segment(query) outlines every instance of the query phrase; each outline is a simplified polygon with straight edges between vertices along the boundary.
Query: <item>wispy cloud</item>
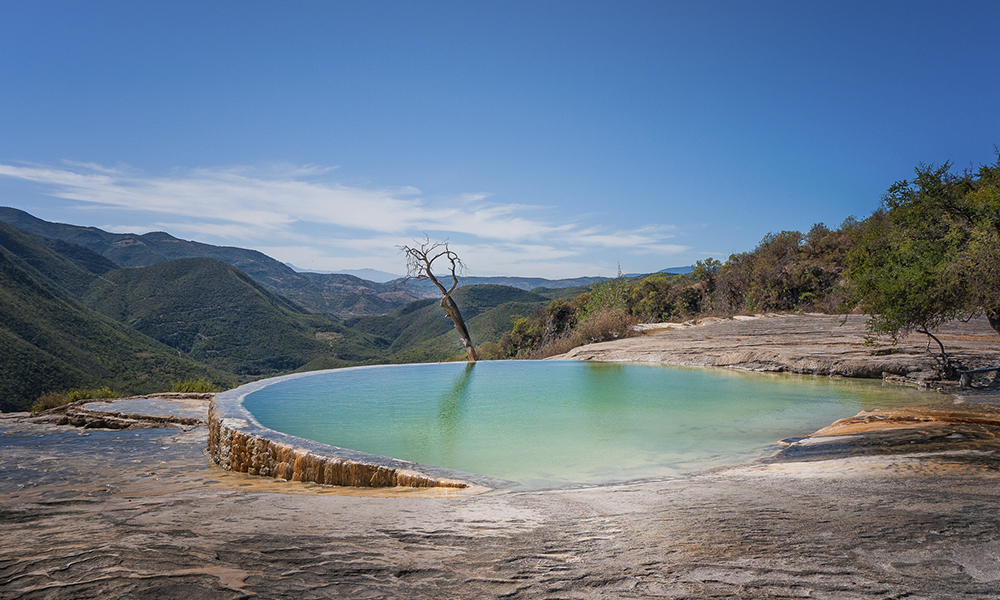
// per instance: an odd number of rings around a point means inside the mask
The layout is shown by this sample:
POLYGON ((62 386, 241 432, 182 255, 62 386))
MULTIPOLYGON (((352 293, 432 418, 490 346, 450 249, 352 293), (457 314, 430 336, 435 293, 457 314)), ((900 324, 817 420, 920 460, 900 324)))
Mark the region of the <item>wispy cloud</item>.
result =
POLYGON ((133 224, 142 213, 150 217, 146 230, 161 229, 176 234, 210 235, 217 240, 275 250, 283 248, 318 268, 355 268, 362 266, 388 270, 398 261, 394 247, 427 233, 433 237, 450 239, 465 248, 471 260, 494 272, 516 272, 510 269, 546 265, 588 265, 587 254, 604 251, 675 254, 690 248, 666 243, 671 236, 670 227, 645 225, 625 232, 586 223, 545 219, 546 208, 513 203, 492 202, 488 192, 465 193, 451 200, 427 201, 416 187, 366 187, 345 185, 330 179, 332 167, 281 165, 188 170, 153 176, 126 167, 67 162, 60 166, 29 164, 0 164, 0 177, 36 183, 50 196, 76 202, 78 207, 127 211, 133 224), (350 266, 319 265, 325 258, 334 263, 339 257, 350 266))

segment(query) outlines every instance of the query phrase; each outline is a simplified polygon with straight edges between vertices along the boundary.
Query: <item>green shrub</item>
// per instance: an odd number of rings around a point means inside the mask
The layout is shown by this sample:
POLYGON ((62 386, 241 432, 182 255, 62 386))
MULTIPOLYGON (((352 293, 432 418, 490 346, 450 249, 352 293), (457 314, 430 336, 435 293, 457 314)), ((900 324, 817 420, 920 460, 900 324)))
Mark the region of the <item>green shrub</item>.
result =
POLYGON ((650 323, 665 321, 674 316, 675 306, 671 299, 670 294, 673 284, 667 276, 661 273, 656 273, 645 278, 629 288, 627 298, 630 312, 641 322, 650 323))
POLYGON ((219 393, 222 389, 206 379, 191 380, 181 381, 174 384, 169 391, 179 393, 219 393))
POLYGON ((481 344, 477 347, 477 354, 484 360, 494 360, 507 357, 501 356, 500 344, 497 342, 488 341, 481 344))
POLYGON ((590 294, 583 313, 584 319, 601 312, 609 310, 625 310, 627 306, 626 298, 628 289, 628 280, 623 275, 619 265, 617 278, 599 281, 592 284, 590 294))
POLYGON ((583 344, 602 342, 627 337, 634 335, 632 328, 636 323, 636 319, 624 309, 605 309, 590 316, 578 325, 574 333, 579 337, 583 344))
POLYGON ((30 408, 32 413, 37 413, 64 405, 82 400, 93 399, 100 399, 119 398, 123 395, 112 390, 109 387, 105 386, 100 388, 75 388, 65 392, 53 392, 42 395, 30 408))
POLYGON ((542 345, 529 354, 527 358, 539 359, 562 354, 583 345, 628 337, 636 335, 632 328, 637 322, 635 318, 625 310, 605 309, 586 318, 575 327, 562 336, 542 345))

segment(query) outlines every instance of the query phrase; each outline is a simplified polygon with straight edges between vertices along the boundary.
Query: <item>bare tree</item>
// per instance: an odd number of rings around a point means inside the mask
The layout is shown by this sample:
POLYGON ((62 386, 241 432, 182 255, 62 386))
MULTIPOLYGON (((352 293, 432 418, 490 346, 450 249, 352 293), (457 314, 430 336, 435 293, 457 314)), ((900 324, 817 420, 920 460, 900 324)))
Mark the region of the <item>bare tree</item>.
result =
POLYGON ((440 304, 454 324, 462 341, 470 363, 476 362, 478 358, 468 330, 457 305, 451 297, 452 292, 458 287, 458 273, 464 270, 465 266, 457 254, 449 249, 447 242, 430 242, 428 237, 418 246, 401 245, 400 250, 406 256, 407 274, 404 281, 415 280, 429 280, 444 294, 440 304), (432 264, 440 258, 447 264, 452 281, 450 287, 446 287, 432 271, 432 264))

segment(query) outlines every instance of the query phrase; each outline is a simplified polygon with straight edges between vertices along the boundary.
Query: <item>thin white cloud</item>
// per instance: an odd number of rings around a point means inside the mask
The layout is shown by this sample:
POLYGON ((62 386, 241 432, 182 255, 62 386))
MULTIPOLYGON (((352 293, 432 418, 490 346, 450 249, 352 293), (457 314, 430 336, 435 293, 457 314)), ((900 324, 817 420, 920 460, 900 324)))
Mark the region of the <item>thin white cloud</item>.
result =
MULTIPOLYGON (((466 193, 449 201, 427 202, 415 187, 386 188, 350 186, 328 180, 332 167, 281 165, 176 171, 164 176, 151 176, 125 166, 108 167, 89 163, 66 163, 60 167, 32 164, 0 164, 0 176, 39 184, 51 196, 81 203, 85 208, 127 210, 133 223, 141 213, 151 215, 150 224, 138 230, 165 230, 177 236, 211 237, 214 243, 241 243, 276 250, 278 260, 318 262, 351 255, 351 263, 389 270, 398 260, 396 246, 426 233, 437 239, 450 239, 464 246, 470 263, 489 265, 491 271, 561 264, 560 272, 577 259, 582 267, 588 263, 585 255, 603 252, 678 254, 690 248, 665 242, 672 236, 669 227, 645 224, 629 232, 544 218, 544 213, 552 208, 489 201, 489 192, 466 193), (318 226, 328 229, 322 236, 316 233, 318 226)), ((108 227, 123 232, 122 226, 108 227)))
POLYGON ((290 263, 301 269, 321 271, 326 270, 333 270, 326 267, 334 260, 343 265, 337 269, 362 268, 370 267, 367 261, 358 267, 352 266, 351 261, 360 259, 344 260, 326 253, 322 249, 312 246, 257 246, 256 249, 284 263, 290 263))
MULTIPOLYGON (((145 231, 165 231, 176 237, 184 238, 190 236, 197 238, 208 236, 214 238, 226 240, 234 240, 259 241, 261 233, 260 228, 251 225, 238 223, 212 223, 196 221, 179 221, 181 222, 157 223, 152 227, 146 226, 145 231)), ((129 228, 116 227, 113 231, 124 232, 143 231, 137 227, 129 228)), ((303 236, 299 236, 304 241, 309 239, 303 236)), ((292 238, 292 235, 283 236, 283 238, 292 238)), ((109 230, 113 229, 103 228, 109 230)))
POLYGON ((635 249, 634 253, 645 254, 650 254, 673 255, 681 254, 692 249, 687 246, 672 244, 648 244, 635 249))
POLYGON ((477 202, 485 199, 492 195, 492 194, 485 192, 481 192, 477 193, 466 193, 462 194, 462 199, 468 202, 477 202))

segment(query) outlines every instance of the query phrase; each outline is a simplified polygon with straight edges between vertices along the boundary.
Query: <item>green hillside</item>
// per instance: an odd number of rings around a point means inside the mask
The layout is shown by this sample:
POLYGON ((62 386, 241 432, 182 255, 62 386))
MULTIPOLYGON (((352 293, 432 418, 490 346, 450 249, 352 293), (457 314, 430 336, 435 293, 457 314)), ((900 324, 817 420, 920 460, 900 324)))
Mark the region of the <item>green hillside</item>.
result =
MULTIPOLYGON (((546 305, 546 300, 530 302, 507 302, 478 314, 471 319, 466 320, 473 341, 477 346, 489 342, 497 342, 511 329, 513 317, 520 316, 529 316, 546 305)), ((466 356, 462 343, 450 320, 447 320, 449 328, 440 335, 420 341, 415 341, 392 356, 393 362, 422 362, 446 360, 464 360, 466 356)))
POLYGON ((410 302, 431 295, 411 288, 399 286, 394 283, 378 283, 362 279, 353 275, 332 273, 307 273, 297 273, 302 279, 309 281, 308 285, 288 285, 275 289, 280 293, 317 313, 331 315, 341 319, 363 316, 383 315, 410 302))
POLYGON ((568 301, 582 294, 590 291, 592 285, 579 286, 559 288, 554 288, 542 287, 531 289, 532 292, 550 300, 560 299, 568 301))
POLYGON ((22 267, 28 267, 30 271, 47 282, 66 289, 75 294, 85 293, 97 275, 118 267, 103 257, 84 247, 35 235, 0 221, 0 245, 8 251, 9 258, 22 267))
POLYGON ((170 261, 147 267, 110 271, 96 282, 84 299, 87 305, 175 349, 188 358, 243 376, 262 376, 295 370, 318 358, 327 358, 344 364, 378 359, 381 353, 371 339, 324 317, 309 314, 285 298, 269 292, 243 272, 223 262, 206 258, 192 258, 170 261))
POLYGON ((172 350, 139 333, 113 321, 85 307, 40 275, 40 270, 16 264, 22 261, 5 248, 0 247, 0 411, 24 410, 44 393, 77 387, 107 385, 122 392, 147 393, 168 389, 175 381, 200 378, 223 382, 225 378, 208 368, 177 356, 172 350))

